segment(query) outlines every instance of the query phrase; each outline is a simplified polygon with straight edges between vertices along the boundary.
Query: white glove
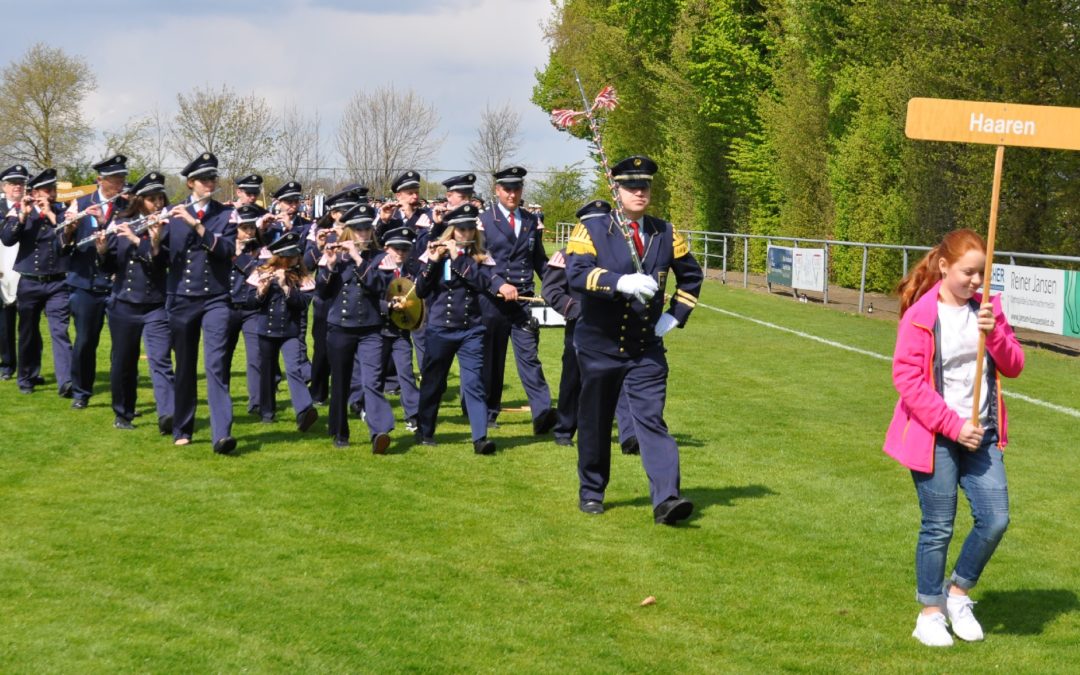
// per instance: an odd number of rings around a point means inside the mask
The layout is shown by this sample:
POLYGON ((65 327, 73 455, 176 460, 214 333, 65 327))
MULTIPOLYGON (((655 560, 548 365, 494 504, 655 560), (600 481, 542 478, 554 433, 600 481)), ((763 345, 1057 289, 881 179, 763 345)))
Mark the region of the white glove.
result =
POLYGON ((654 330, 656 336, 662 338, 669 332, 678 325, 678 321, 674 316, 667 312, 661 313, 654 330))
POLYGON ((643 304, 654 296, 659 287, 656 281, 653 277, 642 273, 635 273, 620 276, 616 285, 616 290, 621 293, 629 297, 637 297, 643 304))

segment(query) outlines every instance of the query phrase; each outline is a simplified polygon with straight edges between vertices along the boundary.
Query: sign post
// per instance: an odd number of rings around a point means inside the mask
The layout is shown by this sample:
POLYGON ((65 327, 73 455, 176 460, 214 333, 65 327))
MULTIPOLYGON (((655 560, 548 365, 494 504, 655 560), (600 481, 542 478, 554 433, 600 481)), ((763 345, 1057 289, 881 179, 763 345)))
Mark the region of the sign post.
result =
MULTIPOLYGON (((995 163, 987 238, 987 257, 983 280, 985 301, 989 301, 992 264, 994 252, 1005 145, 1014 146, 1074 150, 1080 150, 1080 108, 923 98, 912 98, 908 103, 905 133, 911 139, 988 144, 996 145, 995 163)), ((978 426, 986 335, 980 332, 977 354, 973 407, 971 423, 978 426)))

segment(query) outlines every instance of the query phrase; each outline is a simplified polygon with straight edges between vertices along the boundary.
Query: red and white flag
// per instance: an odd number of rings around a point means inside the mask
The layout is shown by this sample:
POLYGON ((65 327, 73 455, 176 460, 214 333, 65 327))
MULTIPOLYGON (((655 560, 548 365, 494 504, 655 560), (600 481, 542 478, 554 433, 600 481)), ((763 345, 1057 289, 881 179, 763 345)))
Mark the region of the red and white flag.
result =
POLYGON ((551 120, 554 125, 560 128, 564 129, 569 127, 576 123, 578 117, 584 115, 584 113, 566 109, 552 110, 551 116, 551 120))
POLYGON ((593 104, 592 109, 603 108, 609 110, 613 110, 617 105, 618 101, 616 92, 613 86, 609 85, 601 90, 596 97, 593 104))

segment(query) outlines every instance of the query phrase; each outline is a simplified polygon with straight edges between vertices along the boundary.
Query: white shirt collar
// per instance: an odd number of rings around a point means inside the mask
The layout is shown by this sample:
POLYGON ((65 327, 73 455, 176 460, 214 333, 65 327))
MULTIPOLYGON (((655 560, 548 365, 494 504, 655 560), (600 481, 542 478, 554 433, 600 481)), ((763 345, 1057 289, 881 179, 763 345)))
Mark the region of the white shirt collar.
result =
MULTIPOLYGON (((499 210, 503 217, 509 219, 510 211, 504 207, 502 203, 497 201, 496 203, 499 210)), ((521 219, 520 208, 516 208, 514 211, 514 216, 516 221, 520 223, 521 219)))

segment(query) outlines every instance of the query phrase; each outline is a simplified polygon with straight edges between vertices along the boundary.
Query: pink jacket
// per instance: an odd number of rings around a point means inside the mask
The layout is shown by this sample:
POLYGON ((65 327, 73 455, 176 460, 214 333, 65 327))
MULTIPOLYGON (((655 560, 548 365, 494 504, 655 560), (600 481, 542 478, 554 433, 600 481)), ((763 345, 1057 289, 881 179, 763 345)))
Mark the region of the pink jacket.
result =
MULTIPOLYGON (((937 304, 940 282, 911 305, 900 320, 893 362, 893 382, 900 395, 885 440, 884 451, 907 468, 922 472, 933 472, 935 434, 939 433, 955 441, 965 420, 948 407, 936 387, 934 372, 935 344, 934 327, 937 320, 937 304)), ((1003 449, 1007 443, 1007 417, 1001 395, 1000 376, 1017 377, 1024 367, 1024 353, 1002 312, 1000 296, 993 296, 991 301, 996 321, 994 330, 987 336, 986 347, 996 366, 999 446, 1003 449)), ((981 303, 981 296, 976 294, 974 300, 981 303)))

